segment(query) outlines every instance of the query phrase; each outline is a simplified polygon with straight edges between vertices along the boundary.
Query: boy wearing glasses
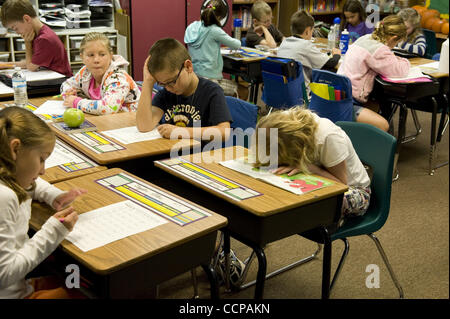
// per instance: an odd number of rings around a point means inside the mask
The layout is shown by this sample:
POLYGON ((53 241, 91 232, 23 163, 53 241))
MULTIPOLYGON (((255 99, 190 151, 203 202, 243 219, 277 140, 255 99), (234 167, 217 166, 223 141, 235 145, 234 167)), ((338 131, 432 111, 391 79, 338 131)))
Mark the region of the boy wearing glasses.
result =
POLYGON ((143 85, 136 116, 136 123, 139 131, 143 132, 150 131, 161 122, 162 124, 158 126, 158 130, 164 138, 200 138, 206 141, 219 138, 223 141, 227 140, 230 134, 229 130, 232 119, 228 108, 222 88, 217 84, 204 78, 199 78, 194 72, 191 58, 185 47, 177 40, 170 38, 166 38, 157 41, 151 48, 143 69, 143 85), (155 83, 164 88, 151 98, 152 89, 155 83), (175 129, 180 127, 184 128, 179 136, 180 130, 175 131, 176 136, 170 136, 175 129), (195 132, 194 127, 199 127, 195 132))
POLYGON ((253 23, 252 27, 248 31, 246 35, 246 45, 252 48, 258 45, 263 45, 267 46, 271 48, 275 48, 284 40, 284 36, 272 23, 272 10, 270 6, 266 2, 262 0, 257 0, 251 8, 251 12, 253 23))

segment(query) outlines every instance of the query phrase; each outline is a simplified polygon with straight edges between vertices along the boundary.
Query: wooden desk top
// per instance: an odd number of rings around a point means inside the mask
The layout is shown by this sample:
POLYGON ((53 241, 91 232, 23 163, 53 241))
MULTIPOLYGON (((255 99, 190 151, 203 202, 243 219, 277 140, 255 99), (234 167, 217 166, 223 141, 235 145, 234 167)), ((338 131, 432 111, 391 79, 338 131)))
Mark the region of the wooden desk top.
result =
MULTIPOLYGON (((55 133, 60 139, 69 144, 99 164, 103 165, 139 158, 159 155, 165 153, 169 154, 172 147, 176 145, 181 149, 191 148, 201 144, 196 140, 188 139, 172 140, 163 138, 159 139, 123 145, 119 142, 111 138, 115 142, 125 147, 124 150, 109 152, 98 154, 77 142, 66 134, 51 126, 55 133)), ((115 129, 132 126, 136 125, 136 112, 124 112, 114 114, 97 116, 86 114, 86 118, 98 128, 98 131, 102 131, 115 129)), ((42 98, 35 98, 29 99, 30 103, 39 106, 52 97, 46 97, 42 98)))
MULTIPOLYGON (((62 249, 95 272, 103 275, 111 273, 127 266, 146 259, 184 243, 227 226, 227 218, 205 209, 212 215, 181 227, 170 221, 162 225, 122 239, 84 253, 70 242, 65 239, 62 244, 62 249)), ((73 206, 79 214, 111 204, 124 201, 124 197, 108 190, 95 182, 95 180, 120 173, 125 171, 115 168, 54 184, 61 189, 66 190, 76 187, 86 188, 89 192, 74 201, 73 206)), ((55 213, 45 204, 33 202, 30 226, 37 231, 47 219, 55 213)), ((156 186, 154 186, 177 198, 182 198, 156 186)), ((128 174, 146 183, 148 183, 129 173, 128 174)))
POLYGON ((171 174, 198 186, 208 192, 260 217, 265 217, 294 208, 301 206, 343 193, 349 188, 345 185, 335 182, 331 186, 320 189, 301 195, 297 195, 253 178, 218 164, 218 162, 232 159, 247 155, 248 150, 240 146, 236 146, 232 148, 226 148, 214 151, 200 153, 204 156, 207 155, 212 157, 201 157, 209 159, 200 163, 195 163, 193 155, 183 156, 184 159, 189 160, 202 167, 263 194, 263 195, 239 201, 234 200, 218 192, 195 183, 181 174, 169 170, 162 166, 156 161, 155 165, 171 174))
MULTIPOLYGON (((419 66, 425 64, 431 63, 433 62, 437 62, 437 61, 424 58, 416 57, 418 58, 413 58, 409 59, 411 66, 419 66)), ((438 78, 449 77, 449 73, 445 73, 434 71, 436 72, 425 72, 435 78, 438 78)))
MULTIPOLYGON (((52 167, 45 170, 45 174, 41 177, 45 180, 50 183, 57 183, 69 179, 78 177, 92 173, 102 171, 108 168, 104 166, 97 166, 99 165, 93 167, 74 171, 68 172, 61 168, 62 167, 56 166, 52 167)), ((65 148, 71 151, 76 154, 77 151, 67 144, 61 141, 64 144, 65 148)))

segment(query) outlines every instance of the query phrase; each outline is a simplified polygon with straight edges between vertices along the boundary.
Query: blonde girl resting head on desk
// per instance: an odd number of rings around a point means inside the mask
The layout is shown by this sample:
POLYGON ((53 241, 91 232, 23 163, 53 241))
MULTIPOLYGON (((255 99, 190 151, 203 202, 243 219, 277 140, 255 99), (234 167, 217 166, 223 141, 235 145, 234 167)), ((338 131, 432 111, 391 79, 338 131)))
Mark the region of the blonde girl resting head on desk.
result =
POLYGON ((255 167, 266 166, 270 163, 278 162, 278 167, 273 172, 277 174, 286 174, 290 176, 298 173, 315 174, 348 185, 349 189, 344 195, 342 209, 342 217, 363 215, 368 209, 371 193, 369 177, 362 163, 356 153, 349 138, 343 130, 328 119, 320 117, 309 110, 299 106, 283 111, 273 112, 261 118, 256 127, 256 137, 255 141, 259 142, 260 136, 265 130, 265 145, 259 148, 258 143, 254 144, 254 153, 256 157, 255 167), (278 154, 270 154, 267 159, 265 154, 260 154, 261 150, 269 150, 271 142, 278 142, 278 154), (273 128, 278 130, 266 130, 273 128), (276 162, 274 156, 278 156, 276 162))
POLYGON ((40 178, 39 175, 43 175, 45 170, 45 160, 49 157, 53 150, 55 142, 55 135, 46 123, 27 110, 17 107, 9 107, 0 111, 0 286, 0 298, 62 298, 79 297, 82 295, 75 289, 65 290, 63 283, 55 286, 55 280, 50 277, 34 278, 26 281, 25 276, 49 256, 73 228, 79 216, 70 205, 73 200, 87 191, 80 189, 73 189, 65 192, 56 188, 40 178), (45 202, 57 211, 54 215, 47 220, 31 239, 28 236, 32 199, 45 202))
POLYGON ((64 82, 61 87, 61 93, 66 107, 71 107, 80 109, 84 112, 98 115, 114 113, 121 111, 135 111, 140 95, 140 91, 136 83, 127 72, 126 69, 129 63, 120 55, 114 55, 108 39, 104 34, 96 32, 92 32, 85 35, 80 45, 80 54, 84 65, 77 74, 64 82))

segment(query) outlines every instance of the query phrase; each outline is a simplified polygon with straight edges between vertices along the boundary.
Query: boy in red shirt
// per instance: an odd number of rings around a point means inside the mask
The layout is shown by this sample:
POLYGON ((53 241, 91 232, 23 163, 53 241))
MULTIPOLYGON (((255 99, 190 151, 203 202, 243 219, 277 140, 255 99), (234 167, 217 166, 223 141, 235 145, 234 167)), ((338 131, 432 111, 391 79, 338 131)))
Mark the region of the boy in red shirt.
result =
POLYGON ((6 0, 1 8, 1 21, 4 26, 13 30, 17 33, 24 39, 26 52, 25 59, 15 63, 15 65, 32 71, 36 71, 41 67, 63 74, 68 77, 72 76, 71 68, 68 59, 67 53, 62 42, 52 29, 41 22, 37 16, 36 12, 29 0, 6 0))

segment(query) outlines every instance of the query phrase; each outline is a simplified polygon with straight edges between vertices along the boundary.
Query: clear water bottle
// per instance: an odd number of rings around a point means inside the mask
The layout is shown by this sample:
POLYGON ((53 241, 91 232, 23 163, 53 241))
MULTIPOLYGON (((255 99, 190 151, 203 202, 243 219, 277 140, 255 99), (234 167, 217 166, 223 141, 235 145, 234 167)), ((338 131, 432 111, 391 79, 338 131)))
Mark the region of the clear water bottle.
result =
POLYGON ((233 26, 234 28, 234 38, 241 40, 241 33, 242 23, 242 19, 237 18, 235 19, 234 20, 233 26))
POLYGON ((333 47, 337 48, 339 47, 340 31, 340 25, 341 21, 339 17, 337 17, 333 20, 334 28, 335 46, 333 47))
POLYGON ((345 28, 341 35, 339 49, 341 50, 341 54, 343 55, 347 52, 349 44, 349 33, 345 28))
POLYGON ((12 81, 14 93, 14 101, 15 105, 20 107, 24 107, 26 106, 28 101, 27 92, 27 86, 25 74, 22 71, 20 67, 15 67, 14 72, 12 76, 12 81))
POLYGON ((327 47, 328 51, 330 51, 334 48, 335 48, 336 43, 335 38, 335 27, 333 26, 331 26, 328 34, 328 38, 327 47))

